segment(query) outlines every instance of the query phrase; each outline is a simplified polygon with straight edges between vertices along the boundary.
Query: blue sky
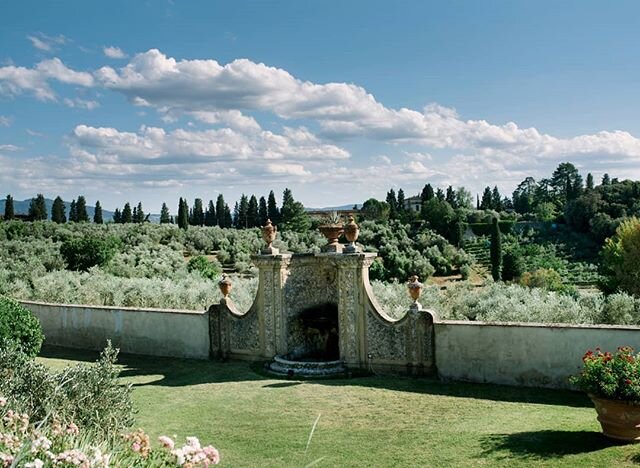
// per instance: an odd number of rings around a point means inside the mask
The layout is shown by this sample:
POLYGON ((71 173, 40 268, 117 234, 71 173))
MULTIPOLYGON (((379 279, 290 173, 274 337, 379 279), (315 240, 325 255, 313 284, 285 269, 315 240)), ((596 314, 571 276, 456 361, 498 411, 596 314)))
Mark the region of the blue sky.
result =
POLYGON ((289 186, 308 207, 360 202, 371 196, 382 198, 391 186, 416 194, 425 183, 463 185, 475 192, 495 183, 508 193, 526 176, 546 177, 560 161, 572 161, 584 172, 640 179, 639 56, 638 2, 453 2, 193 2, 42 2, 0 2, 0 190, 21 199, 40 193, 72 199, 81 193, 111 209, 140 199, 148 210, 157 211, 163 200, 174 206, 178 197, 214 199, 220 191, 231 201, 243 193, 263 194, 289 186))

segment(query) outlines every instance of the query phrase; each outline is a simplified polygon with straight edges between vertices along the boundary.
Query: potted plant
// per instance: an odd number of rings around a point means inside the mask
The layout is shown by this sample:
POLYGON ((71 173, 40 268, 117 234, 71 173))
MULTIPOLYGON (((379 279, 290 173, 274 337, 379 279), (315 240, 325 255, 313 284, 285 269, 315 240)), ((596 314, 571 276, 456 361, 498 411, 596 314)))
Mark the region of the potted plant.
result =
POLYGON ((322 224, 318 228, 323 235, 327 238, 328 243, 322 248, 322 252, 327 252, 338 253, 342 252, 342 245, 337 241, 344 231, 344 227, 341 222, 341 218, 337 211, 331 211, 324 219, 322 224))
POLYGON ((640 355, 634 355, 633 347, 619 347, 615 353, 603 352, 598 348, 594 352, 590 350, 583 356, 583 369, 578 375, 571 377, 570 381, 588 394, 595 406, 604 436, 623 441, 636 442, 640 441, 640 355))

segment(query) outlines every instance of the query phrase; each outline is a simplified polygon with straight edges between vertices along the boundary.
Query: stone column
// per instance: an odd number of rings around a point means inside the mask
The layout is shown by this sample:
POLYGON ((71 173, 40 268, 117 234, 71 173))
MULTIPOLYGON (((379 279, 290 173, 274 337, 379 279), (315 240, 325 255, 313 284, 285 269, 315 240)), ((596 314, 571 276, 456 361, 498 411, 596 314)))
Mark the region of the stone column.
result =
POLYGON ((340 254, 333 257, 338 270, 338 300, 340 358, 348 365, 354 367, 362 367, 366 365, 365 343, 366 338, 365 323, 365 280, 368 276, 368 270, 376 255, 375 253, 340 254))
POLYGON ((291 254, 279 254, 275 255, 256 255, 251 258, 259 270, 258 308, 260 329, 260 346, 262 355, 266 358, 271 358, 277 354, 282 354, 286 349, 286 339, 284 327, 285 322, 284 317, 285 308, 284 301, 284 285, 286 281, 288 268, 291 258, 291 254))

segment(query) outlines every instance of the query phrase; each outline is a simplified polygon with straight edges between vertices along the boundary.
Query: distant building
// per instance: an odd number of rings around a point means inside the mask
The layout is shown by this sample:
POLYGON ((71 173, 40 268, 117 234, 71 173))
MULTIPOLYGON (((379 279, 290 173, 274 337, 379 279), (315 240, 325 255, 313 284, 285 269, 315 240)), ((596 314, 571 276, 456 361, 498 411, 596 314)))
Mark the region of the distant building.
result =
POLYGON ((416 212, 420 212, 421 210, 422 204, 422 200, 420 196, 414 196, 412 197, 406 198, 404 201, 404 209, 408 211, 416 212))

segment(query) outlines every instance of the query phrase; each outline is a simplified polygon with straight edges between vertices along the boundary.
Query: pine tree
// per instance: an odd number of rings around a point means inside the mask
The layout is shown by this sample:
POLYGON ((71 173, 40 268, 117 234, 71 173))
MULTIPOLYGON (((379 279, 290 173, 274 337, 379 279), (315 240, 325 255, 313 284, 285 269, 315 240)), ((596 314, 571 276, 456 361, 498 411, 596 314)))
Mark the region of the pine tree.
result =
POLYGON ((590 173, 587 174, 586 183, 586 190, 589 191, 593 190, 594 188, 594 179, 592 174, 590 173))
POLYGON ((101 205, 99 201, 100 200, 97 200, 95 206, 93 220, 94 223, 99 224, 103 224, 103 214, 101 205))
POLYGON ((78 197, 76 204, 77 222, 88 222, 89 220, 88 213, 87 215, 86 202, 85 197, 81 195, 81 196, 78 197))
POLYGON ((51 213, 51 220, 56 223, 61 224, 66 223, 66 208, 62 199, 60 196, 57 196, 54 201, 52 206, 51 213))
POLYGON ((113 222, 117 224, 123 223, 122 222, 122 216, 121 212, 119 208, 116 208, 113 215, 113 222))
POLYGON ((233 223, 233 227, 238 228, 239 228, 240 219, 239 204, 236 200, 236 202, 234 206, 232 222, 233 223))
POLYGON ((145 215, 142 207, 142 203, 140 202, 139 202, 135 211, 136 211, 136 215, 134 218, 134 222, 137 223, 142 224, 145 220, 145 215))
POLYGON ((491 269, 492 276, 495 281, 499 281, 501 279, 502 261, 502 254, 501 233, 499 227, 498 218, 494 217, 492 221, 491 234, 490 254, 492 270, 491 269))
POLYGON ((122 223, 132 223, 133 219, 132 214, 132 210, 129 202, 126 202, 123 209, 122 214, 122 223))
POLYGON ((212 200, 210 200, 205 214, 204 225, 209 227, 217 225, 216 212, 214 204, 212 200))
POLYGON ((226 223, 225 204, 226 205, 223 195, 219 194, 216 201, 216 206, 217 222, 218 226, 223 228, 228 226, 225 225, 226 223))
POLYGON ((493 207, 492 199, 492 195, 490 187, 486 186, 484 190, 480 204, 480 209, 485 210, 492 209, 493 207))
POLYGON ((267 214, 268 218, 274 223, 278 223, 280 219, 279 215, 279 211, 278 209, 274 192, 271 190, 268 196, 267 207, 267 214))
POLYGON ((283 199, 281 213, 281 223, 284 230, 289 230, 297 232, 304 232, 310 229, 311 225, 311 221, 304 208, 303 204, 294 200, 291 190, 286 188, 283 194, 283 199))
POLYGON ((44 197, 42 194, 38 194, 36 197, 31 200, 28 213, 31 220, 35 221, 42 220, 46 220, 48 216, 47 215, 46 205, 44 197))
POLYGON ((14 208, 14 201, 12 196, 8 194, 6 198, 5 205, 4 220, 11 220, 13 219, 15 215, 14 208))
POLYGON ((133 209, 132 218, 132 222, 137 223, 138 216, 137 213, 137 207, 134 206, 133 209))
POLYGON ((602 180, 601 185, 606 186, 611 184, 610 175, 609 177, 608 173, 605 173, 602 178, 602 180))
POLYGON ((266 223, 267 219, 269 219, 268 214, 268 209, 267 202, 264 197, 265 196, 261 196, 259 202, 259 207, 258 211, 259 215, 259 226, 264 226, 266 223))
POLYGON ((200 198, 195 198, 193 207, 190 219, 190 225, 200 226, 204 225, 204 213, 202 199, 200 198))
POLYGON ((260 223, 259 214, 258 203, 257 199, 255 195, 251 195, 248 203, 247 220, 247 224, 249 228, 259 227, 260 223))
POLYGON ((249 227, 248 224, 248 198, 246 195, 242 194, 238 207, 238 214, 237 227, 241 228, 245 228, 249 227))
POLYGON ((168 207, 164 201, 161 208, 160 219, 160 224, 168 224, 171 222, 170 219, 170 215, 168 207))

